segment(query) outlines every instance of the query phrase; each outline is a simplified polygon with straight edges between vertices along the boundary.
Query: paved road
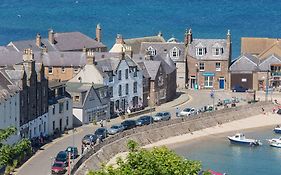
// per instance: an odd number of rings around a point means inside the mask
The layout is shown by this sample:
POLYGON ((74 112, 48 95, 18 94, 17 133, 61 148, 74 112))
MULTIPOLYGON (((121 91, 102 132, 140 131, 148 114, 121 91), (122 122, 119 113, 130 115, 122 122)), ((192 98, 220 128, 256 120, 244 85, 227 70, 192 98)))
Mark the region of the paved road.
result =
MULTIPOLYGON (((35 156, 28 160, 18 171, 17 175, 34 175, 32 174, 41 175, 47 175, 51 174, 50 171, 53 160, 57 153, 62 150, 65 150, 68 145, 73 145, 77 146, 80 153, 81 145, 81 140, 83 136, 90 133, 94 133, 95 129, 98 127, 91 124, 77 128, 77 132, 70 131, 69 135, 63 137, 53 141, 52 143, 47 145, 41 150, 37 152, 35 156)), ((182 94, 178 99, 163 105, 156 108, 156 112, 159 111, 168 111, 172 113, 172 116, 176 116, 175 115, 176 106, 178 106, 181 110, 186 107, 191 107, 198 108, 202 107, 206 105, 212 105, 213 101, 210 95, 210 91, 204 90, 200 91, 196 91, 190 90, 188 93, 190 97, 190 101, 183 100, 184 98, 187 99, 187 94, 182 94)), ((223 99, 230 98, 234 96, 240 98, 245 98, 245 94, 241 93, 234 93, 227 91, 216 91, 214 94, 216 103, 219 99, 223 99)), ((119 118, 112 120, 104 126, 109 126, 115 123, 120 123, 122 119, 119 118)), ((257 96, 263 96, 263 93, 259 93, 261 94, 257 96)), ((281 95, 279 95, 279 96, 281 100, 281 95)))

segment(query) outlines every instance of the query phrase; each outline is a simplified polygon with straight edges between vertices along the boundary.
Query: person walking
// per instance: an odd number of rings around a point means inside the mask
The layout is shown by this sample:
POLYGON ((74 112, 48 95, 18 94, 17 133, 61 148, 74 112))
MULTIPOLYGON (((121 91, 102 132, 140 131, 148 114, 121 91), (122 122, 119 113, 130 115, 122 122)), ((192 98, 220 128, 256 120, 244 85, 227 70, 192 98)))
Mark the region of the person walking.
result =
POLYGON ((83 155, 84 151, 84 143, 82 143, 81 148, 81 155, 83 155))
POLYGON ((179 111, 180 113, 178 106, 176 109, 176 117, 180 116, 179 115, 179 111))
POLYGON ((103 127, 103 120, 101 118, 100 122, 100 126, 103 127))

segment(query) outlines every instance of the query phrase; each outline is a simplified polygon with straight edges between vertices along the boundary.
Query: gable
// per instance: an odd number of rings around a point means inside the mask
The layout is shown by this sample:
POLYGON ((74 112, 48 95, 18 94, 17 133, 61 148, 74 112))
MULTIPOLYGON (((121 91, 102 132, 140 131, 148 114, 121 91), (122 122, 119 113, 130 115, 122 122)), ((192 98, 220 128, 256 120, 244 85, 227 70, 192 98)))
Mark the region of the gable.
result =
POLYGON ((100 100, 96 92, 92 86, 87 93, 86 96, 86 97, 83 104, 84 108, 87 109, 96 107, 102 105, 100 100))
POLYGON ((263 59, 265 59, 273 54, 275 54, 279 56, 281 56, 281 49, 278 43, 275 44, 271 47, 266 50, 259 55, 258 54, 258 58, 263 59))
POLYGON ((280 64, 281 62, 281 60, 274 55, 272 55, 266 59, 259 65, 259 69, 263 71, 265 71, 269 70, 271 65, 274 64, 280 64))
POLYGON ((90 83, 99 84, 103 84, 104 80, 102 75, 99 71, 96 66, 92 65, 85 65, 83 69, 76 75, 71 79, 70 78, 69 82, 73 82, 90 83))
POLYGON ((245 56, 243 55, 235 61, 230 67, 229 70, 233 72, 238 71, 254 71, 258 69, 257 64, 252 61, 248 58, 245 56))

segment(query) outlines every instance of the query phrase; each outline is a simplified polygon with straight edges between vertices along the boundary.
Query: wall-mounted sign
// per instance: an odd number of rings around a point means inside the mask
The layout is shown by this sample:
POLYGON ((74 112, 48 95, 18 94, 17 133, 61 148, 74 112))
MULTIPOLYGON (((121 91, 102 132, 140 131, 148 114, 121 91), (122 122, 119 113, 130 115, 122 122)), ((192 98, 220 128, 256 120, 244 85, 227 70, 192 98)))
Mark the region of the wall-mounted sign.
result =
POLYGON ((243 82, 247 82, 247 79, 246 78, 242 78, 241 81, 243 82))

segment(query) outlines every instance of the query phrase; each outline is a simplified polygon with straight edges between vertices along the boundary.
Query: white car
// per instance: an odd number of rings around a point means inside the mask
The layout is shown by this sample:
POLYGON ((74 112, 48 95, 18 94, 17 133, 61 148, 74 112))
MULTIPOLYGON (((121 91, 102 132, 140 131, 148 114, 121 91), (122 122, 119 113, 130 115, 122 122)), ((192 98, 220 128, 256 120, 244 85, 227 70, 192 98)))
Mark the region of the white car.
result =
POLYGON ((193 108, 186 108, 182 110, 179 115, 181 117, 183 117, 191 115, 195 115, 196 114, 196 110, 193 108))

